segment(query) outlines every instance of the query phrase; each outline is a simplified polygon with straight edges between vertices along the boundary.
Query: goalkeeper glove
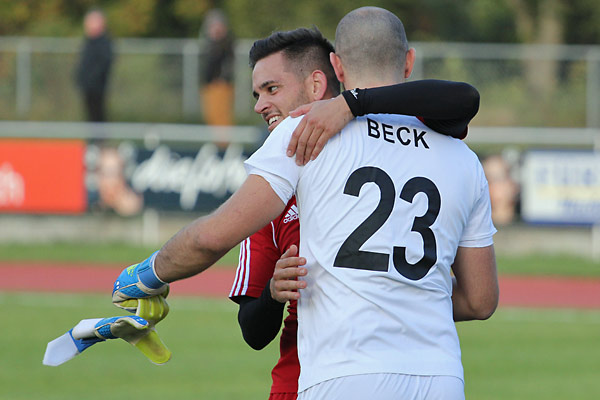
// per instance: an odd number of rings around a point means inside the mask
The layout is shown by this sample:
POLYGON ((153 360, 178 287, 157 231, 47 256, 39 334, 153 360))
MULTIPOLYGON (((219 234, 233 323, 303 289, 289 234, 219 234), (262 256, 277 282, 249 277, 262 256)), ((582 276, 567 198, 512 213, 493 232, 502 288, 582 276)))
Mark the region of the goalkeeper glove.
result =
POLYGON ((121 338, 131 344, 139 350, 152 362, 156 364, 164 364, 170 359, 171 353, 161 340, 151 323, 138 316, 126 316, 124 317, 115 317, 102 319, 95 324, 93 333, 98 337, 102 339, 108 339, 121 338))
POLYGON ((167 316, 170 309, 165 297, 168 292, 162 295, 141 299, 130 299, 121 301, 113 304, 119 307, 133 313, 154 325, 161 321, 167 316))
MULTIPOLYGON (((150 257, 138 264, 131 265, 123 270, 113 285, 112 300, 117 306, 125 300, 134 299, 146 298, 159 295, 166 297, 169 290, 169 285, 159 279, 154 270, 154 261, 159 251, 155 251, 150 257)), ((129 307, 122 307, 130 311, 134 311, 129 307)))
MULTIPOLYGON (((53 366, 59 365, 71 359, 85 350, 93 344, 110 339, 121 338, 140 350, 150 361, 156 364, 166 363, 171 358, 171 353, 161 340, 154 328, 154 324, 138 316, 125 316, 121 317, 86 319, 82 320, 73 328, 63 335, 48 344, 42 364, 53 366)), ((150 309, 144 303, 149 301, 142 298, 138 310, 150 309)))

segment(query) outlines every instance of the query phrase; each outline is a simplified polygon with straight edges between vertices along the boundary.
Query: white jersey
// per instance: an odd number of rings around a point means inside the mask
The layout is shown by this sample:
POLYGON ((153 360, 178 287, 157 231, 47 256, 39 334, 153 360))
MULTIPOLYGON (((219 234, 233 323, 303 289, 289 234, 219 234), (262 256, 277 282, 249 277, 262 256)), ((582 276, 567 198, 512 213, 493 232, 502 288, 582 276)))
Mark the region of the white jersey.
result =
POLYGON ((260 149, 246 161, 247 172, 263 176, 285 203, 296 193, 300 220, 300 255, 307 258, 307 288, 302 290, 298 306, 298 351, 301 368, 299 391, 326 380, 343 376, 371 373, 396 373, 418 375, 448 375, 464 379, 459 342, 453 319, 451 268, 458 246, 482 247, 491 245, 494 232, 487 182, 478 158, 462 141, 433 132, 413 116, 380 114, 358 117, 330 141, 316 160, 301 168, 285 152, 292 133, 300 119, 286 118, 271 134, 260 149))

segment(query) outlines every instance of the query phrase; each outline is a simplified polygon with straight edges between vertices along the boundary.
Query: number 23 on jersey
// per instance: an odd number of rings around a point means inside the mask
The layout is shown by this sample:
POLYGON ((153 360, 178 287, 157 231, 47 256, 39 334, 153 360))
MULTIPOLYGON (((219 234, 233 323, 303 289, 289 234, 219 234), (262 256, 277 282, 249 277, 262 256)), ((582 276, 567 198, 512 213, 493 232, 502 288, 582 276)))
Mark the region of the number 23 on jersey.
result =
MULTIPOLYGON (((359 197, 362 186, 368 183, 374 183, 378 186, 380 193, 380 201, 375 209, 348 237, 343 243, 334 259, 334 267, 379 271, 387 271, 388 267, 390 254, 360 250, 360 247, 388 221, 394 207, 396 199, 396 189, 392 180, 388 174, 380 168, 368 166, 357 169, 349 176, 344 189, 344 194, 359 197)), ((418 193, 424 193, 427 197, 427 210, 424 215, 414 218, 411 231, 419 233, 423 240, 423 257, 414 264, 409 264, 406 258, 406 247, 393 246, 393 264, 396 270, 407 279, 418 280, 424 277, 437 260, 437 248, 435 235, 430 228, 436 220, 440 210, 441 202, 441 197, 438 189, 432 181, 424 177, 414 177, 407 181, 402 188, 399 198, 411 204, 418 193)))

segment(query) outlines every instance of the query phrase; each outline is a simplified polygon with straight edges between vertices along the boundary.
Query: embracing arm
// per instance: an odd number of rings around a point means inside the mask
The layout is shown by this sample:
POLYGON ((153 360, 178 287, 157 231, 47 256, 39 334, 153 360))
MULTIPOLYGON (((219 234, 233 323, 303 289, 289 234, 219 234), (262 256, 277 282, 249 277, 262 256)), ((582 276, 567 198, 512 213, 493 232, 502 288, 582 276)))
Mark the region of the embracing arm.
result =
POLYGON ((493 245, 480 248, 459 247, 456 256, 452 269, 454 273, 452 301, 455 321, 482 320, 489 318, 494 312, 498 304, 499 298, 499 290, 494 249, 493 245))
POLYGON ((304 116, 294 131, 287 149, 287 155, 291 157, 295 154, 297 164, 302 165, 317 157, 329 139, 337 133, 355 117, 371 113, 385 113, 417 116, 429 127, 440 133, 460 139, 466 137, 468 124, 477 113, 479 108, 479 92, 472 86, 466 83, 441 80, 421 80, 374 88, 346 90, 340 95, 332 99, 318 101, 298 107, 289 114, 293 117, 304 116))
POLYGON ((442 80, 419 80, 387 86, 365 89, 356 89, 342 93, 353 115, 360 116, 371 113, 378 113, 401 114, 421 117, 426 125, 440 133, 463 139, 466 135, 466 129, 470 121, 478 112, 480 99, 479 92, 472 86, 466 83, 442 80))

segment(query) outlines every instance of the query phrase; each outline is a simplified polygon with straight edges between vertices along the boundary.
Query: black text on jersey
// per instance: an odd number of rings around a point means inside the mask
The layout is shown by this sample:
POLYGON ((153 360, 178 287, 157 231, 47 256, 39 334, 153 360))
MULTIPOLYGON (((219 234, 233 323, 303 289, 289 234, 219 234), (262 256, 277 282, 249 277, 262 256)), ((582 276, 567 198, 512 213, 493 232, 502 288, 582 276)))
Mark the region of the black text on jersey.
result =
POLYGON ((379 140, 380 138, 389 143, 394 143, 398 142, 404 146, 408 146, 412 144, 416 147, 420 147, 420 143, 425 149, 429 149, 429 147, 425 140, 426 131, 415 128, 411 128, 404 126, 397 127, 395 126, 383 123, 367 118, 368 132, 368 136, 379 140))
MULTIPOLYGON (((348 237, 341 246, 334 260, 334 267, 376 271, 388 271, 389 254, 361 250, 361 248, 388 220, 395 205, 396 191, 394 184, 390 176, 380 168, 369 166, 356 169, 349 177, 344 188, 344 194, 359 197, 362 186, 368 183, 375 183, 380 191, 380 201, 375 209, 348 237)), ((424 193, 428 201, 428 207, 425 214, 414 218, 411 231, 421 235, 423 243, 423 257, 414 264, 409 263, 406 257, 406 247, 400 246, 393 246, 393 265, 400 274, 411 280, 421 280, 437 262, 437 247, 436 238, 431 228, 438 216, 441 208, 441 197, 437 187, 430 179, 423 177, 413 177, 403 185, 399 198, 411 204, 418 193, 424 193)))

